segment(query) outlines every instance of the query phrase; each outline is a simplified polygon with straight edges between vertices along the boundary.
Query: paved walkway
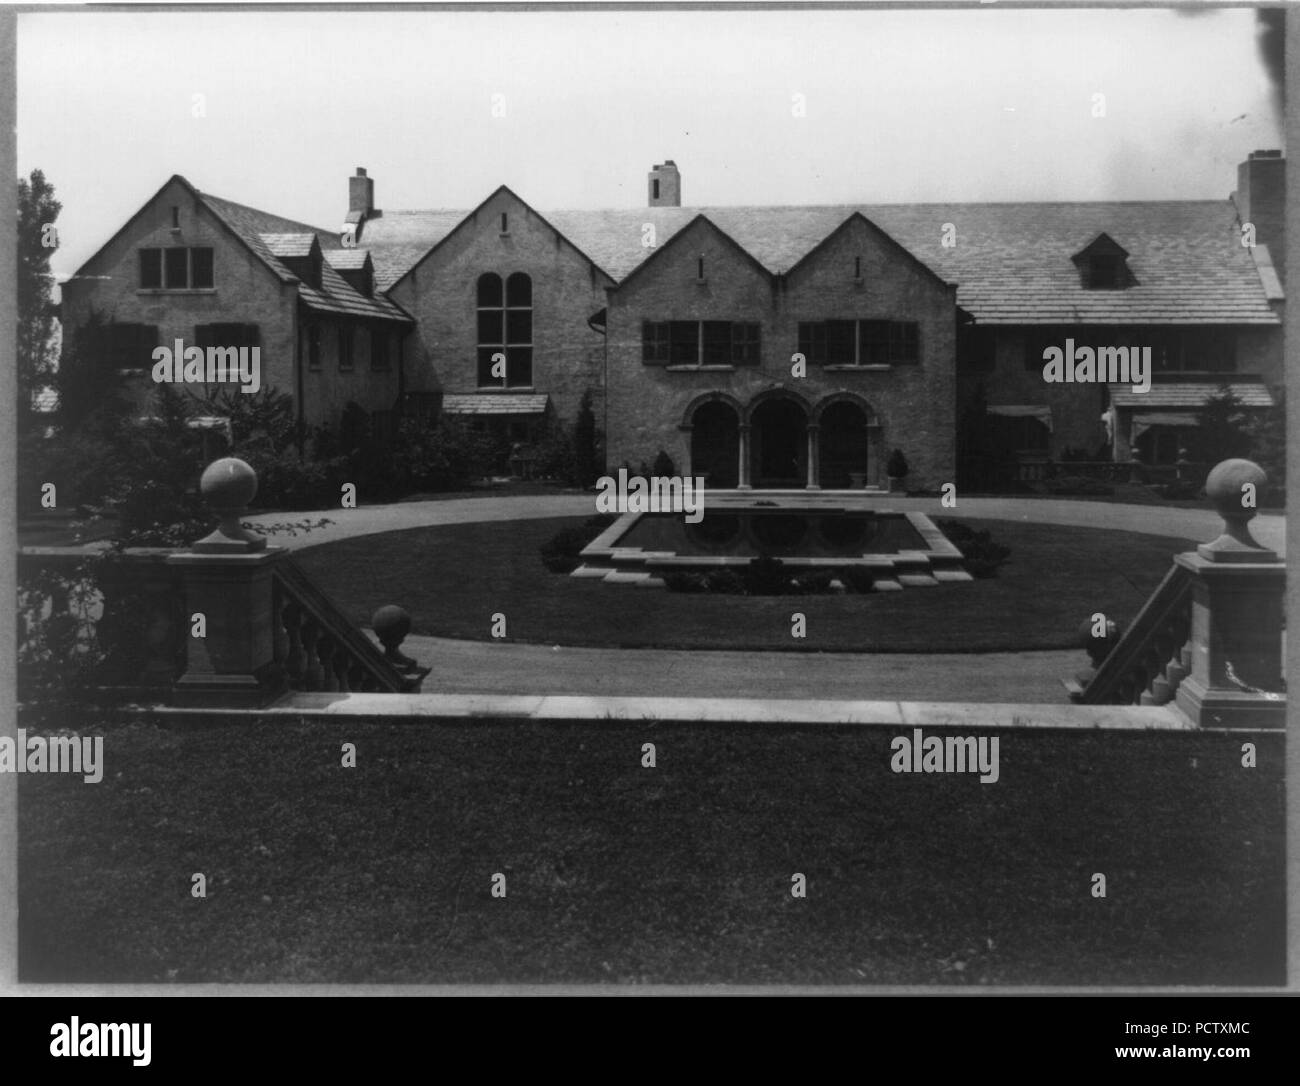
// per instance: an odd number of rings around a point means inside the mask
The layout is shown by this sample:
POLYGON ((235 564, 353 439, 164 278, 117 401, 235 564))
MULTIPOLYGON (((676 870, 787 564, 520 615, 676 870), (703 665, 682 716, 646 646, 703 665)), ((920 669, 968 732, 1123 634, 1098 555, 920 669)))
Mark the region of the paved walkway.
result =
MULTIPOLYGON (((264 513, 249 517, 251 524, 267 524, 327 518, 333 523, 298 536, 276 536, 272 542, 295 550, 341 539, 399 530, 454 524, 595 515, 594 495, 558 495, 483 497, 399 503, 312 512, 264 513)), ((1186 509, 1155 505, 1129 505, 1061 499, 959 498, 955 509, 943 509, 936 498, 902 498, 872 495, 865 498, 865 508, 925 513, 933 517, 948 516, 1019 521, 1120 530, 1187 538, 1202 542, 1218 537, 1223 521, 1210 509, 1186 509)), ((1283 554, 1285 545, 1285 515, 1261 514, 1251 521, 1251 532, 1260 543, 1283 554)))
MULTIPOLYGON (((524 690, 539 696, 738 698, 974 702, 1063 703, 1067 698, 1060 682, 1087 663, 1082 651, 968 654, 888 654, 572 648, 412 636, 403 646, 407 654, 434 668, 423 687, 430 694, 509 695, 524 690)), ((274 542, 294 550, 363 535, 451 524, 592 515, 596 512, 592 495, 573 494, 455 499, 400 503, 346 510, 258 515, 253 524, 328 518, 332 524, 295 537, 277 536, 274 542)), ((1207 541, 1217 536, 1223 524, 1214 511, 1077 501, 1000 498, 959 499, 957 509, 944 510, 936 500, 883 496, 867 498, 869 508, 1122 530, 1207 541)), ((1260 543, 1282 552, 1285 540, 1285 517, 1267 513, 1252 520, 1252 532, 1260 543)))

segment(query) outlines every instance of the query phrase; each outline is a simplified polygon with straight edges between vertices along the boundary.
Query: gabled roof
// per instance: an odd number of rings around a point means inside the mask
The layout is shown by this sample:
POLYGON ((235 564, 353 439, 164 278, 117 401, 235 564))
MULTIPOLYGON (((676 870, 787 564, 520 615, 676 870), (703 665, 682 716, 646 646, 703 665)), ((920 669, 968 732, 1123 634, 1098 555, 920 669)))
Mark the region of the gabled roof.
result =
POLYGON ((341 271, 362 270, 371 260, 371 256, 368 250, 359 248, 342 248, 326 251, 323 255, 330 265, 341 271))
POLYGON ((681 229, 677 231, 665 242, 647 250, 649 255, 619 282, 619 286, 625 285, 643 271, 652 266, 655 260, 660 260, 697 225, 719 236, 725 244, 750 265, 765 279, 771 279, 771 273, 744 248, 702 213, 696 215, 681 229))
MULTIPOLYGON (((545 227, 555 231, 561 241, 572 249, 583 259, 591 263, 596 271, 603 274, 603 269, 559 228, 505 185, 501 185, 472 210, 466 213, 451 213, 459 218, 443 233, 429 244, 404 268, 392 264, 382 255, 375 255, 376 288, 386 291, 431 255, 460 228, 469 226, 488 203, 503 194, 521 205, 545 227)), ((383 222, 390 216, 386 213, 364 225, 361 241, 376 254, 382 254, 385 246, 383 222), (372 227, 379 227, 377 232, 372 227)), ((410 245, 408 240, 404 239, 397 244, 407 257, 417 246, 410 245)), ((418 213, 439 216, 447 213, 418 213)))
MULTIPOLYGON (((947 282, 957 283, 957 304, 983 324, 1278 324, 1249 251, 1241 245, 1234 206, 1225 201, 871 205, 791 207, 656 207, 548 212, 545 219, 615 281, 623 280, 655 250, 642 246, 643 224, 655 225, 658 249, 701 213, 774 275, 786 273, 857 211, 947 282), (1128 266, 1141 284, 1116 291, 1086 290, 1071 257, 1104 232, 1129 253, 1128 266), (956 246, 941 245, 946 223, 955 225, 956 246)), ((468 216, 461 211, 389 212, 366 225, 362 238, 375 259, 377 288, 392 284, 468 216)))

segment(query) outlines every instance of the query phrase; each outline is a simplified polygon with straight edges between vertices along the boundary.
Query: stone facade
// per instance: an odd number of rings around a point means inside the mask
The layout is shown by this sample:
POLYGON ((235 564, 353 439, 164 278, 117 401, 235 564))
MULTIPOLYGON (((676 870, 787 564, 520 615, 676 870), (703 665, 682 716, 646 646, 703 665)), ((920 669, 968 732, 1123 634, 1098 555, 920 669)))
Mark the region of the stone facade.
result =
POLYGON ((598 421, 602 412, 605 337, 588 322, 605 306, 604 288, 614 282, 515 194, 504 188, 498 190, 391 288, 388 295, 416 319, 417 330, 410 340, 408 390, 492 396, 495 391, 548 393, 554 414, 571 425, 584 391, 592 391, 598 421), (484 273, 495 273, 504 280, 516 272, 528 275, 531 281, 532 382, 500 389, 479 386, 478 368, 477 283, 484 273))
POLYGON ((861 216, 855 216, 784 276, 772 276, 703 216, 695 220, 608 295, 608 464, 649 464, 662 448, 682 473, 700 473, 692 455, 695 414, 708 402, 725 404, 738 418, 739 482, 762 486, 762 417, 773 400, 793 405, 783 416, 805 431, 806 449, 798 449, 798 486, 821 485, 822 423, 831 404, 853 404, 865 416, 869 437, 855 468, 867 485, 886 486, 884 462, 891 448, 902 448, 911 469, 908 486, 937 488, 953 478, 955 430, 955 286, 943 282, 861 216), (830 320, 884 320, 916 323, 920 355, 914 364, 856 366, 851 358, 806 365, 805 376, 795 376, 793 360, 799 349, 799 323, 830 320), (759 358, 756 365, 653 365, 643 361, 643 321, 724 321, 758 323, 760 330, 759 358))

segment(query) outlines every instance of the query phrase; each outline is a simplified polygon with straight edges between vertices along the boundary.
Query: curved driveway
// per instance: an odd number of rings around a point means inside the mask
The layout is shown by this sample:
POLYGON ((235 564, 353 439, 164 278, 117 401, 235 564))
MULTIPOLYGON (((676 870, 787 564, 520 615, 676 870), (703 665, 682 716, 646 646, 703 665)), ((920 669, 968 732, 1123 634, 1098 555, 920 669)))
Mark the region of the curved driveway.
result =
MULTIPOLYGON (((423 686, 429 693, 731 697, 1043 703, 1066 702, 1061 681, 1087 663, 1082 651, 969 654, 882 654, 579 648, 410 636, 403 650, 434 669, 423 686)), ((302 535, 273 537, 272 542, 294 550, 370 534, 451 524, 592 515, 596 512, 593 495, 557 495, 484 497, 396 503, 348 510, 260 514, 251 523, 258 525, 328 517, 333 523, 302 535)), ((937 499, 880 497, 869 499, 869 508, 987 519, 1012 520, 1130 531, 1207 541, 1219 535, 1223 523, 1212 510, 1075 501, 1004 498, 959 498, 956 509, 942 509, 937 499)), ((1252 521, 1251 530, 1258 542, 1282 553, 1285 542, 1285 517, 1266 513, 1252 521)), ((610 588, 611 607, 629 604, 636 597, 627 588, 610 588)))

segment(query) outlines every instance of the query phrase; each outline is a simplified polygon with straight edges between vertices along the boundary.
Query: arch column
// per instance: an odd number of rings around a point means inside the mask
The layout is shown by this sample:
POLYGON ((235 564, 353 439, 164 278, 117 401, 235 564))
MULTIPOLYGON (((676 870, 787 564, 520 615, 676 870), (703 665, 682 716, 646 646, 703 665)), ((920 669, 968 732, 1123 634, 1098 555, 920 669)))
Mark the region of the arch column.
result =
POLYGON ((751 425, 746 422, 741 422, 739 426, 739 468, 737 489, 746 490, 751 489, 750 468, 751 425))
POLYGON ((806 425, 807 445, 807 468, 805 490, 821 490, 819 483, 820 474, 819 437, 820 425, 811 422, 806 425))

